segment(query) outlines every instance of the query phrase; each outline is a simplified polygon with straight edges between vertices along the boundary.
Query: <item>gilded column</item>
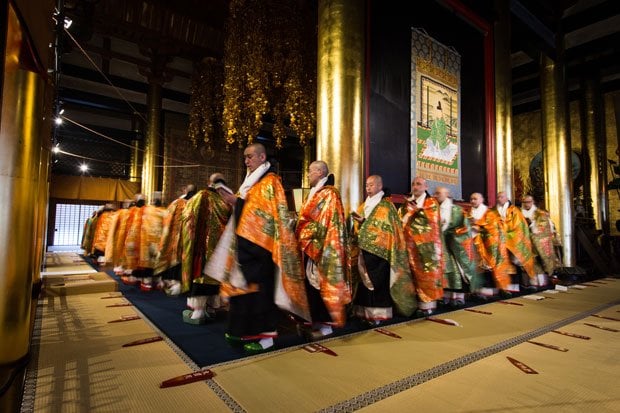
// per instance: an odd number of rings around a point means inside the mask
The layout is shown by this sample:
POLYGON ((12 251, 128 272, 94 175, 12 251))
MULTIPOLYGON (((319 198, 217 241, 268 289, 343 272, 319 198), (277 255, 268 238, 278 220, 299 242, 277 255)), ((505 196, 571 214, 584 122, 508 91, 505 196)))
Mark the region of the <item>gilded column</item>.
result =
POLYGON ((136 140, 132 140, 131 143, 130 162, 129 181, 133 182, 137 182, 141 180, 140 157, 141 153, 140 152, 140 141, 136 140))
POLYGON ((0 141, 2 145, 0 152, 0 337, 0 366, 13 364, 28 354, 29 346, 32 284, 34 271, 33 260, 36 238, 37 182, 39 175, 44 82, 38 74, 23 67, 33 67, 22 59, 30 57, 20 49, 25 46, 26 34, 19 21, 13 8, 9 5, 5 56, 4 60, 0 125, 0 141))
POLYGON ((496 150, 497 192, 504 191, 509 195, 510 199, 514 198, 513 182, 512 135, 512 92, 510 50, 510 16, 509 2, 501 0, 495 0, 496 19, 494 27, 494 46, 495 90, 496 150))
POLYGON ((135 111, 132 118, 132 131, 135 135, 135 139, 131 139, 130 165, 129 176, 129 182, 139 182, 141 178, 141 154, 140 139, 142 139, 143 133, 143 124, 141 114, 135 111))
MULTIPOLYGON (((309 188, 310 185, 307 172, 310 165, 314 160, 313 155, 312 145, 308 143, 308 144, 304 146, 304 155, 302 165, 302 185, 301 183, 302 188, 309 188)), ((332 166, 327 165, 330 167, 332 166)))
POLYGON ((162 164, 159 154, 160 141, 159 137, 160 133, 161 112, 162 106, 162 87, 161 80, 154 77, 149 77, 149 88, 147 96, 147 130, 145 138, 142 171, 142 193, 146 195, 149 200, 154 192, 160 190, 159 174, 156 165, 162 164))
POLYGON ((541 101, 543 144, 543 156, 546 206, 550 213, 553 221, 557 225, 562 241, 564 266, 575 266, 573 227, 572 183, 571 147, 567 123, 568 122, 565 76, 561 57, 556 61, 542 53, 541 58, 541 101))
POLYGON ((364 116, 363 89, 365 53, 365 9, 362 2, 355 0, 318 0, 318 61, 317 80, 318 84, 317 99, 317 158, 326 162, 335 176, 335 182, 341 193, 342 201, 346 211, 356 208, 363 201, 364 171, 364 157, 365 151, 363 122, 364 116))
POLYGON ((39 289, 41 280, 40 273, 41 265, 44 255, 47 215, 49 200, 49 178, 51 151, 49 147, 41 147, 40 154, 40 159, 38 171, 37 187, 35 224, 36 226, 35 235, 36 235, 34 252, 33 257, 34 260, 33 265, 33 284, 39 289))
POLYGON ((606 170, 607 166, 606 141, 604 126, 604 114, 602 100, 598 78, 587 74, 582 82, 581 119, 582 158, 585 162, 583 166, 584 174, 584 197, 588 213, 594 220, 596 229, 609 235, 609 228, 607 188, 607 177, 606 170))

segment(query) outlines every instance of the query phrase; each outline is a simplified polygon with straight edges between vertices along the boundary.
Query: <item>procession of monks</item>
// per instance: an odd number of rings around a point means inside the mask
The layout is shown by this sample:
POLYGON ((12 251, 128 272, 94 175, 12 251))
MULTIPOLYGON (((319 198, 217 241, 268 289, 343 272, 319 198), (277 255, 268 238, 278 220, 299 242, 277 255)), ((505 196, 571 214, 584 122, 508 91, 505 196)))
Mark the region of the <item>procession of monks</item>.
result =
POLYGON ((195 185, 188 185, 182 196, 165 207, 147 203, 141 193, 125 208, 104 207, 85 222, 82 246, 85 254, 97 257, 99 264, 112 265, 124 283, 138 286, 143 291, 160 289, 171 295, 186 294, 188 307, 182 314, 183 322, 199 325, 214 319, 216 311, 224 309, 229 317, 226 339, 233 345, 242 345, 248 353, 271 350, 277 335, 278 314, 284 312, 297 321, 305 335, 312 340, 328 336, 344 325, 348 317, 356 317, 371 326, 377 326, 395 315, 425 317, 442 307, 460 308, 469 300, 485 301, 494 296, 506 298, 519 291, 534 292, 546 287, 560 264, 557 233, 548 213, 537 207, 531 195, 523 196, 521 208, 514 206, 503 191, 497 194, 497 205, 488 207, 480 193, 471 194, 469 204, 454 202, 447 187, 438 186, 430 195, 426 179, 419 177, 413 178, 410 195, 397 209, 378 174, 366 179, 366 200, 347 217, 326 162, 314 161, 307 172, 311 188, 298 213, 289 210, 283 187, 261 144, 250 144, 243 155, 249 173, 236 193, 227 186, 221 173, 211 175, 208 188, 197 192, 195 185))

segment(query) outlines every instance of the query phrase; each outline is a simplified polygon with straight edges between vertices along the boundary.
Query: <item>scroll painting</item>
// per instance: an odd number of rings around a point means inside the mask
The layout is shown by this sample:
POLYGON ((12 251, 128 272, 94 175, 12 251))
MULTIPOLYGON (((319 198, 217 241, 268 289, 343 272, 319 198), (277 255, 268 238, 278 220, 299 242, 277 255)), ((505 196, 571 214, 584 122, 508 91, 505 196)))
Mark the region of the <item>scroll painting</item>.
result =
POLYGON ((449 188, 454 199, 462 199, 461 172, 460 103, 460 81, 461 57, 455 50, 439 43, 421 29, 412 29, 411 82, 411 177, 421 176, 427 180, 431 194, 438 185, 449 188))

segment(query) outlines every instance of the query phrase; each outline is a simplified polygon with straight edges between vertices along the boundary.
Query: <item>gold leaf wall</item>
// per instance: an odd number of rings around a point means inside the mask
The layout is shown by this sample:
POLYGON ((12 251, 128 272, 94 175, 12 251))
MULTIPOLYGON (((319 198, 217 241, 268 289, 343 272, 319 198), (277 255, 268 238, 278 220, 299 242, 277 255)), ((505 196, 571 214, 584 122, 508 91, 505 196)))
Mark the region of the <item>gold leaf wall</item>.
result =
MULTIPOLYGON (((524 183, 522 192, 515 191, 515 200, 519 200, 522 195, 527 192, 537 192, 531 185, 529 167, 535 155, 542 150, 541 111, 535 111, 513 116, 513 153, 519 155, 513 157, 514 163, 515 181, 519 179, 524 183)), ((616 151, 618 147, 618 134, 615 116, 614 99, 618 99, 619 92, 604 94, 605 122, 607 145, 607 157, 611 160, 620 161, 616 151)), ((569 124, 572 151, 581 154, 581 131, 580 106, 578 101, 570 101, 569 124)), ((611 231, 611 235, 620 235, 615 227, 615 223, 620 217, 620 194, 613 189, 608 192, 611 231)), ((574 187, 574 196, 578 196, 582 191, 582 187, 574 187)), ((607 183, 613 179, 608 168, 607 183)))

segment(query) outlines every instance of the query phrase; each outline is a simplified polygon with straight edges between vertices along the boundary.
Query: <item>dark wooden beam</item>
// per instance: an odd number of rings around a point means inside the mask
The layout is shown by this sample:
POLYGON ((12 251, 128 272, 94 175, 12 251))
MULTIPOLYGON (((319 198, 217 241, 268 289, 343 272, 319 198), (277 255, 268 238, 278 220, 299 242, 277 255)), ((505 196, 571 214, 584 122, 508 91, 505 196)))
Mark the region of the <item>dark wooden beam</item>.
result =
MULTIPOLYGON (((112 58, 134 64, 140 68, 146 70, 151 68, 152 64, 149 60, 108 50, 87 43, 83 46, 85 50, 101 55, 104 58, 110 59, 112 58)), ((166 68, 166 74, 168 75, 177 76, 190 79, 193 74, 172 68, 166 68)))
MULTIPOLYGON (((107 83, 100 73, 94 70, 86 69, 82 67, 64 63, 61 67, 61 73, 65 75, 96 82, 107 83)), ((143 82, 127 79, 119 76, 106 74, 106 75, 113 85, 119 88, 147 94, 149 85, 143 82)), ((189 105, 190 95, 185 93, 163 88, 162 91, 162 98, 184 103, 189 105)))
POLYGON ((610 17, 615 15, 620 14, 620 2, 617 0, 608 0, 580 12, 572 14, 562 19, 561 23, 564 33, 569 33, 583 27, 597 23, 610 17))
POLYGON ((618 46, 620 43, 620 32, 615 32, 615 33, 602 37, 580 45, 567 49, 565 55, 567 62, 574 61, 584 62, 598 56, 609 55, 617 55, 618 46))
MULTIPOLYGON (((63 88, 59 94, 61 100, 75 105, 79 107, 102 109, 113 112, 118 112, 127 115, 132 115, 134 111, 126 102, 120 99, 113 98, 76 90, 74 89, 63 88)), ((147 105, 131 102, 131 105, 140 113, 146 113, 147 105)))
POLYGON ((534 77, 529 79, 517 82, 513 82, 512 87, 512 92, 513 96, 517 96, 530 90, 539 89, 540 85, 540 77, 534 77))
POLYGON ((555 34, 546 24, 542 22, 538 16, 533 13, 519 0, 510 0, 510 7, 511 13, 526 25, 547 47, 555 48, 555 34))
MULTIPOLYGON (((126 130, 115 128, 104 127, 96 125, 86 124, 82 124, 86 127, 109 137, 116 139, 125 143, 130 144, 132 140, 141 140, 143 137, 135 132, 130 130, 126 130)), ((63 134, 77 134, 84 135, 84 134, 95 137, 98 136, 76 125, 67 122, 62 125, 63 134)))
POLYGON ((526 64, 518 66, 512 69, 512 78, 513 82, 516 82, 528 79, 534 76, 539 76, 539 68, 538 55, 535 60, 526 64))

